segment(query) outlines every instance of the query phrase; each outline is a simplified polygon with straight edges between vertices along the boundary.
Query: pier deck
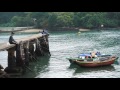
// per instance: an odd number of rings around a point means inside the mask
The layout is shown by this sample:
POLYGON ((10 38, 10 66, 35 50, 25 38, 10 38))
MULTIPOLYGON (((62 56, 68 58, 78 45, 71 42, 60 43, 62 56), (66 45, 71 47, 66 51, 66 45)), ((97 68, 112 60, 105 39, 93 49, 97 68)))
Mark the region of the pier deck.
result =
MULTIPOLYGON (((20 41, 24 42, 33 40, 41 37, 44 36, 44 34, 43 36, 40 32, 40 34, 36 34, 29 37, 22 38, 20 39, 16 39, 16 40, 18 43, 18 45, 20 41)), ((9 44, 9 42, 5 42, 7 43, 0 43, 0 51, 4 51, 15 46, 14 44, 9 44)))

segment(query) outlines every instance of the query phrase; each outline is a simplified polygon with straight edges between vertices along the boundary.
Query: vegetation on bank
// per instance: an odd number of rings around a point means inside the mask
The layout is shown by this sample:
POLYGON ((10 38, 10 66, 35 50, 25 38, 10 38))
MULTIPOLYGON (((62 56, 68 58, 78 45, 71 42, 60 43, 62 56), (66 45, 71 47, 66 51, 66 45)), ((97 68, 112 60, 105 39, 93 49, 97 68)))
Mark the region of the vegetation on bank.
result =
POLYGON ((104 25, 105 28, 109 27, 110 28, 115 28, 120 26, 120 12, 0 12, 0 26, 9 27, 13 26, 14 27, 20 27, 33 26, 37 28, 45 28, 62 27, 67 27, 71 28, 72 27, 89 28, 91 29, 92 28, 98 28, 102 26, 100 25, 104 25))

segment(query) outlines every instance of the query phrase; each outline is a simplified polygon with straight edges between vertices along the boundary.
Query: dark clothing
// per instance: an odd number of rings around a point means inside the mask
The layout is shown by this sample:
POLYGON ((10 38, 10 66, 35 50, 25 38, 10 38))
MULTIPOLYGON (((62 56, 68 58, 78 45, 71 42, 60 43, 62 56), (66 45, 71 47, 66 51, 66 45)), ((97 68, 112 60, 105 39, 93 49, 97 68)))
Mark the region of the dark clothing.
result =
POLYGON ((13 38, 13 36, 10 36, 9 41, 10 44, 17 44, 17 43, 13 38))
POLYGON ((0 65, 0 69, 4 69, 2 65, 0 65))
POLYGON ((49 33, 45 30, 43 30, 42 34, 45 34, 49 35, 49 33))

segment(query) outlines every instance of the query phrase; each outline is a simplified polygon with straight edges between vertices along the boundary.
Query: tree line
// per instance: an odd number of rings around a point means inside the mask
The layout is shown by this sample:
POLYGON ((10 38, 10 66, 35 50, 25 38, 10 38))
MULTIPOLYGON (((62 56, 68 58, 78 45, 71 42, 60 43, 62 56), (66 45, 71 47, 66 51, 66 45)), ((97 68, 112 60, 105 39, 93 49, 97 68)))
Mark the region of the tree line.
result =
POLYGON ((115 27, 119 27, 120 25, 120 12, 0 12, 0 26, 7 27, 21 27, 34 26, 36 28, 45 28, 62 27, 73 27, 90 28, 98 28, 102 25, 104 25, 104 27, 114 28, 115 27))

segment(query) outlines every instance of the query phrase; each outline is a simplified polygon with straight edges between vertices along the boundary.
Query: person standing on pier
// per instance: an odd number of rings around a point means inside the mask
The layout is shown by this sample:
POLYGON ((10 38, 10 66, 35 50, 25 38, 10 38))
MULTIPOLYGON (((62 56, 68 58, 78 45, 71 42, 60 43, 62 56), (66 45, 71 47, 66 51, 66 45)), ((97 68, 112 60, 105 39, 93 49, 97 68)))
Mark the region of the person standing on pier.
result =
POLYGON ((9 38, 9 43, 12 44, 17 44, 17 43, 14 39, 13 37, 14 33, 15 32, 11 32, 11 36, 9 38))

